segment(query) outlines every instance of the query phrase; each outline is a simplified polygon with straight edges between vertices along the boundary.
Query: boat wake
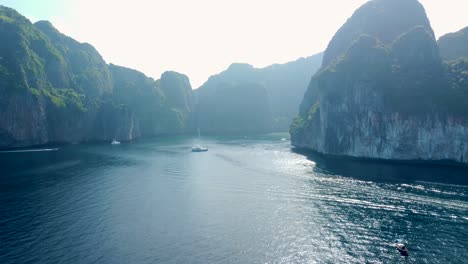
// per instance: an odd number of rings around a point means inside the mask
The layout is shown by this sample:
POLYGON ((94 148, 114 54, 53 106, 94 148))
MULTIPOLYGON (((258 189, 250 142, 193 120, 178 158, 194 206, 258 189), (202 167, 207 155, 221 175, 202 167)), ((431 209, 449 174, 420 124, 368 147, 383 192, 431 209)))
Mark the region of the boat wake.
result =
POLYGON ((46 149, 36 149, 18 150, 0 151, 0 153, 21 153, 38 152, 47 152, 60 150, 57 148, 48 148, 46 149))

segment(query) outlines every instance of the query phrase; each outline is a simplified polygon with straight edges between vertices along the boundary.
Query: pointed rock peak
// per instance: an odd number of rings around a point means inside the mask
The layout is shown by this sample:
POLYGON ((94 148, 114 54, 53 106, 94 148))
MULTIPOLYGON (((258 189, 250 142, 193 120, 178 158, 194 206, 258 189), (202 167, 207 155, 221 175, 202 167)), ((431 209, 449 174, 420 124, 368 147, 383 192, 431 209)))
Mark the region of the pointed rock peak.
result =
POLYGON ((387 53, 385 46, 378 40, 374 37, 365 34, 360 36, 356 41, 355 40, 346 53, 347 59, 351 59, 354 61, 359 61, 363 59, 368 56, 372 56, 376 55, 371 50, 378 50, 379 53, 383 52, 387 53))
POLYGON ((41 20, 34 23, 34 25, 39 27, 46 28, 55 29, 55 28, 50 21, 46 20, 41 20))
POLYGON ((161 79, 160 79, 162 87, 165 88, 181 87, 186 88, 190 90, 192 89, 191 86, 189 79, 186 75, 173 71, 166 71, 161 75, 161 79))
POLYGON ((227 70, 228 71, 241 71, 250 70, 254 68, 252 65, 244 63, 232 63, 227 70))
POLYGON ((55 28, 51 22, 46 20, 42 20, 35 23, 34 24, 35 28, 39 30, 44 34, 50 38, 53 42, 65 42, 70 46, 75 46, 75 47, 79 46, 85 50, 86 50, 91 53, 96 54, 102 61, 102 57, 99 53, 95 48, 95 47, 90 44, 86 42, 82 43, 66 35, 61 32, 56 28, 55 28))
POLYGON ((239 63, 235 62, 237 63, 233 63, 228 67, 231 68, 253 68, 253 66, 247 63, 239 63))
POLYGON ((167 71, 162 74, 160 81, 160 86, 166 97, 167 102, 171 105, 175 107, 184 111, 191 111, 193 106, 192 89, 190 82, 187 76, 173 71, 167 71))
POLYGON ((54 40, 56 40, 63 37, 66 37, 66 35, 62 34, 59 30, 54 27, 52 23, 46 20, 42 20, 33 24, 35 28, 39 30, 46 35, 54 40))
POLYGON ((441 65, 441 61, 437 44, 433 35, 433 34, 424 27, 419 26, 398 37, 394 42, 392 46, 394 54, 403 66, 408 65, 418 65, 421 67, 440 70, 441 65))
POLYGON ((44 20, 42 20, 35 23, 33 25, 45 34, 49 36, 61 35, 61 33, 54 27, 50 21, 44 20))
POLYGON ((173 71, 166 71, 161 75, 161 79, 182 79, 189 78, 184 74, 173 71))
POLYGON ((0 6, 0 22, 5 22, 9 23, 18 22, 31 24, 29 20, 14 9, 1 5, 0 6))
POLYGON ((323 62, 323 66, 327 66, 332 61, 340 57, 357 38, 363 34, 370 35, 385 44, 390 44, 399 36, 407 32, 417 26, 421 26, 425 28, 434 36, 434 34, 424 8, 417 0, 372 0, 360 7, 337 32, 329 44, 324 56, 323 62))
POLYGON ((432 31, 428 31, 425 27, 421 26, 417 26, 406 32, 397 37, 392 45, 397 45, 402 42, 415 43, 417 44, 422 42, 423 41, 435 44, 435 39, 432 31))
POLYGON ((251 76, 254 72, 255 68, 251 65, 244 63, 234 63, 229 66, 229 68, 217 75, 211 77, 213 77, 217 78, 222 76, 231 80, 248 78, 248 76, 251 76))
POLYGON ((453 38, 463 36, 467 36, 468 34, 468 27, 466 27, 458 31, 453 33, 449 33, 441 37, 440 39, 447 38, 453 38))
POLYGON ((464 58, 468 58, 468 27, 454 33, 450 33, 443 36, 438 40, 438 43, 441 55, 444 60, 453 60, 464 57, 464 58))

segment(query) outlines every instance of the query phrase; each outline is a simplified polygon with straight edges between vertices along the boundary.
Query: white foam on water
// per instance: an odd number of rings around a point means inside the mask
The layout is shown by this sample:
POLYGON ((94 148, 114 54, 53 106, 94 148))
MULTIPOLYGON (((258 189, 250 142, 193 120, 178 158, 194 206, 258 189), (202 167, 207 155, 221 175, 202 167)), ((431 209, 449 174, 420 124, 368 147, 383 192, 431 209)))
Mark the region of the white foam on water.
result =
POLYGON ((2 151, 0 151, 0 153, 21 153, 38 152, 47 152, 60 150, 57 148, 48 148, 46 149, 35 149, 19 150, 2 151))

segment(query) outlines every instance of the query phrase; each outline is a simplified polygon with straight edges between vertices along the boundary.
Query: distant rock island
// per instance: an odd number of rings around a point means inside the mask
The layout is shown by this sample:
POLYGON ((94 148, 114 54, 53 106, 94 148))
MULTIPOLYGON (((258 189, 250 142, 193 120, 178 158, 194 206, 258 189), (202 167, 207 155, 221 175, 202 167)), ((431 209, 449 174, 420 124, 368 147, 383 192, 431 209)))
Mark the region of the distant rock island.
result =
POLYGON ((323 154, 352 157, 397 160, 450 161, 468 164, 468 61, 466 29, 443 37, 437 43, 423 6, 416 0, 373 0, 360 7, 353 15, 338 31, 330 42, 324 56, 322 67, 313 77, 300 108, 300 114, 291 127, 292 144, 296 147, 312 150, 323 154))
POLYGON ((298 108, 312 76, 320 67, 323 53, 283 64, 277 64, 262 68, 255 68, 248 64, 237 63, 233 64, 226 70, 217 75, 211 76, 207 82, 194 91, 196 100, 195 112, 197 121, 201 130, 210 133, 251 133, 284 132, 288 130, 293 118, 298 115, 298 108))

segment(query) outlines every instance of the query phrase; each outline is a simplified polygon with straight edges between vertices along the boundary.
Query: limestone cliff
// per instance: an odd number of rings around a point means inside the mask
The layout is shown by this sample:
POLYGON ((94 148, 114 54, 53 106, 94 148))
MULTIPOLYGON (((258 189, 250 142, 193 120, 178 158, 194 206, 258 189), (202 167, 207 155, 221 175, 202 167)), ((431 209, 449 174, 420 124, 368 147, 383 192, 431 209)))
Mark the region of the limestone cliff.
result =
POLYGON ((465 28, 457 32, 447 34, 439 38, 438 43, 440 50, 441 55, 444 60, 454 60, 463 57, 468 59, 468 27, 465 28))
POLYGON ((292 143, 296 147, 309 149, 325 154, 351 157, 396 160, 418 160, 437 161, 441 160, 468 163, 468 86, 463 79, 466 74, 464 60, 451 64, 443 64, 439 54, 438 47, 423 8, 416 0, 373 0, 361 7, 338 32, 331 42, 326 52, 323 67, 313 78, 301 105, 300 114, 291 127, 292 143), (384 19, 387 13, 392 15, 393 19, 384 19))
POLYGON ((303 98, 304 93, 311 78, 321 65, 323 54, 321 53, 312 56, 283 64, 276 64, 263 68, 255 68, 248 64, 234 63, 226 70, 216 75, 211 76, 208 81, 194 92, 197 99, 196 110, 198 125, 203 131, 216 132, 261 132, 286 131, 294 118, 298 113, 297 106, 303 98), (252 108, 255 112, 246 113, 244 105, 253 104, 258 100, 258 108, 252 108), (258 121, 252 122, 252 117, 258 115, 258 121), (217 111, 217 117, 213 117, 213 111, 217 111), (232 91, 239 88, 239 92, 232 91), (229 100, 237 102, 231 104, 229 100), (235 96, 230 99, 226 96, 235 96), (262 96, 261 98, 252 96, 262 96))
POLYGON ((196 125, 205 133, 214 133, 218 134, 235 133, 268 133, 272 131, 273 120, 269 96, 265 87, 257 83, 239 82, 223 82, 214 87, 215 89, 199 96, 199 102, 196 109, 197 117, 197 121, 196 125))
POLYGON ((139 72, 114 65, 107 65, 99 53, 90 44, 78 42, 60 33, 48 21, 41 21, 34 24, 14 10, 0 5, 0 84, 0 148, 12 148, 53 143, 65 143, 102 140, 131 140, 141 136, 168 133, 179 133, 185 130, 192 105, 188 103, 183 106, 174 101, 173 97, 180 97, 187 101, 191 100, 191 88, 186 76, 175 73, 169 73, 162 78, 173 80, 166 83, 164 89, 160 86, 161 81, 156 81, 139 72))
POLYGON ((416 0, 374 0, 368 2, 359 8, 336 33, 330 42, 324 55, 323 66, 327 66, 332 62, 345 54, 350 44, 362 35, 368 35, 373 36, 384 44, 390 44, 401 34, 410 30, 416 26, 421 26, 427 29, 430 34, 434 35, 424 9, 422 5, 416 0))

